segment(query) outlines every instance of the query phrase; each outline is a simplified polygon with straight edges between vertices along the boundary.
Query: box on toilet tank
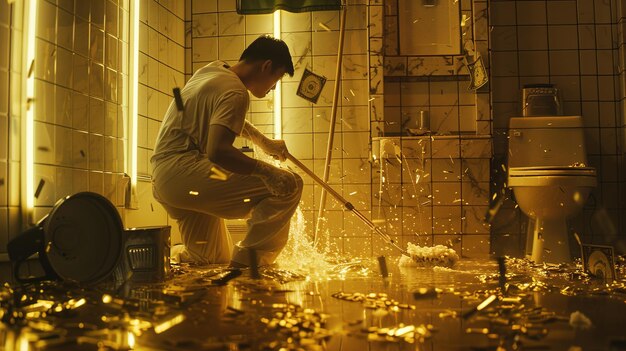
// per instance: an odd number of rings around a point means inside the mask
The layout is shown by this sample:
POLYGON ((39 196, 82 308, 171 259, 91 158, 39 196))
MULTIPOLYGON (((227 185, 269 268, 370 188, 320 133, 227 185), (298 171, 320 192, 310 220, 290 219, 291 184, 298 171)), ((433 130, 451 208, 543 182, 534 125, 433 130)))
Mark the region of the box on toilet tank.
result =
POLYGON ((526 84, 522 90, 522 104, 521 108, 523 117, 538 116, 555 116, 563 114, 562 104, 559 90, 551 84, 526 84))

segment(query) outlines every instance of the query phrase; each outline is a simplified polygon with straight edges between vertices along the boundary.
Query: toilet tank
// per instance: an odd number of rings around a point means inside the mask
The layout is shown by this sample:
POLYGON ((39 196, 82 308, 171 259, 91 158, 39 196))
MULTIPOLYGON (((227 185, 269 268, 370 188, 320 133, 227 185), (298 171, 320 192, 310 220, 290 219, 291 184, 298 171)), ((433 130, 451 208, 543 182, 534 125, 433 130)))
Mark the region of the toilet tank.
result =
POLYGON ((582 119, 580 116, 535 116, 531 117, 511 117, 509 127, 509 142, 508 167, 528 167, 586 165, 587 161, 582 119))

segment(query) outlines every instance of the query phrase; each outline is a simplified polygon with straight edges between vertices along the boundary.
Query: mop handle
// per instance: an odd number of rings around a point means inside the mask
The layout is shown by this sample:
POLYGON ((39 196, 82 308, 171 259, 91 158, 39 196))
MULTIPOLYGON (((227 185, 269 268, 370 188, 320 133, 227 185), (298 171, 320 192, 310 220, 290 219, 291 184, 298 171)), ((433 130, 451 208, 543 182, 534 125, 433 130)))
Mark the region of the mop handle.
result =
POLYGON ((348 210, 352 210, 354 208, 353 205, 346 200, 338 193, 308 168, 300 161, 293 156, 289 153, 287 153, 286 157, 303 171, 307 174, 327 191, 330 193, 344 205, 348 210))
POLYGON ((292 162, 311 177, 315 181, 344 205, 347 209, 351 211, 386 241, 407 256, 409 254, 396 244, 394 240, 390 236, 383 232, 371 221, 356 209, 350 202, 345 199, 337 192, 308 168, 301 162, 288 152, 285 157, 292 162))

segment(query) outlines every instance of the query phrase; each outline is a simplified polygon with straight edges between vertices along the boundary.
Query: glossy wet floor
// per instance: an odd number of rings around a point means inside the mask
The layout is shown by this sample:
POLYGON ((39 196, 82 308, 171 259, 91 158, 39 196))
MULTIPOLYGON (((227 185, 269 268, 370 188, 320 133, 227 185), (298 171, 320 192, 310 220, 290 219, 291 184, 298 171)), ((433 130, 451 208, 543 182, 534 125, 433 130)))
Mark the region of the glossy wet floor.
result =
POLYGON ((260 279, 252 279, 249 270, 234 274, 223 267, 201 267, 175 266, 172 277, 165 283, 137 285, 126 284, 113 291, 102 289, 85 289, 52 283, 11 289, 5 286, 2 296, 4 349, 33 350, 90 350, 99 349, 176 350, 484 350, 542 349, 563 350, 626 350, 626 287, 623 281, 607 284, 587 277, 579 271, 560 267, 532 266, 526 261, 508 260, 506 284, 499 279, 497 262, 461 260, 453 269, 399 267, 389 260, 389 276, 385 279, 380 275, 376 259, 365 259, 336 265, 329 271, 306 274, 276 268, 260 270, 260 279))

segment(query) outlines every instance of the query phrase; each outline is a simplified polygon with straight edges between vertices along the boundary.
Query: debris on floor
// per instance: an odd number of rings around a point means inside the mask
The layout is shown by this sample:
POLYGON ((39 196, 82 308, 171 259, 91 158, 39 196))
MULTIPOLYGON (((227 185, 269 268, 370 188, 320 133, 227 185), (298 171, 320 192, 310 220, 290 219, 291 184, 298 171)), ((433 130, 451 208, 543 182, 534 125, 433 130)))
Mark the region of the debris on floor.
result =
POLYGON ((454 269, 442 269, 389 266, 388 277, 381 279, 375 257, 330 264, 325 274, 271 267, 259 267, 258 279, 248 270, 232 270, 222 266, 174 265, 169 280, 160 283, 126 284, 114 288, 103 286, 86 288, 66 283, 46 281, 24 285, 4 285, 0 290, 0 337, 6 350, 174 349, 192 350, 337 350, 367 347, 371 350, 459 349, 475 348, 495 350, 539 348, 543 349, 588 348, 592 345, 623 345, 623 332, 619 326, 626 324, 626 280, 606 282, 582 272, 582 265, 536 265, 526 260, 507 258, 503 269, 494 261, 460 260, 454 269))

